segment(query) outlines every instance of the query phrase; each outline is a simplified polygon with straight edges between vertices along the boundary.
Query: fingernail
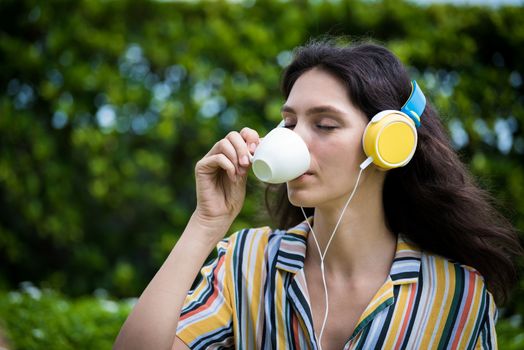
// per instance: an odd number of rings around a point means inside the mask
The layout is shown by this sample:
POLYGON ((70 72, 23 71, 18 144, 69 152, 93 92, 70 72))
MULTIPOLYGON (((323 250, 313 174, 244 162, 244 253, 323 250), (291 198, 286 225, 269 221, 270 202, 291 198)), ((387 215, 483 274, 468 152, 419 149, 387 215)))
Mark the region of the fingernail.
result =
POLYGON ((256 148, 256 144, 255 143, 251 143, 249 146, 249 148, 250 152, 254 152, 256 148))
POLYGON ((241 164, 246 166, 249 165, 249 159, 247 155, 244 155, 241 159, 241 164))

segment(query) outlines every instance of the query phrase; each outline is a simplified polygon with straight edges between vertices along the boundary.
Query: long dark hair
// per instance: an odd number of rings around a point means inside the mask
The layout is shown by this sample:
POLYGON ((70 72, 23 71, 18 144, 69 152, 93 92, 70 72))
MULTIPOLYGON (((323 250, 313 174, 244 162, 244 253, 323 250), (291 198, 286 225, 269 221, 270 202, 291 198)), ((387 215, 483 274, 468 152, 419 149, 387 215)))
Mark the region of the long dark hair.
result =
MULTIPOLYGON (((423 249, 476 268, 484 277, 488 288, 493 294, 498 304, 503 304, 507 300, 510 289, 516 280, 516 270, 512 260, 523 253, 515 228, 495 209, 493 196, 478 186, 452 147, 448 136, 438 114, 428 101, 422 117, 422 125, 418 129, 418 147, 412 160, 404 167, 391 170, 386 174, 383 191, 383 201, 387 227, 397 234, 401 232, 423 249)), ((397 57, 384 47, 370 42, 339 46, 332 41, 313 41, 295 50, 294 60, 284 71, 282 81, 282 93, 287 99, 294 84, 300 75, 315 67, 338 77, 346 86, 350 101, 371 119, 379 111, 387 109, 400 109, 409 96, 411 89, 410 80, 406 70, 397 57)), ((288 201, 286 184, 269 186, 266 190, 266 205, 271 216, 281 228, 293 226, 304 219, 300 210, 288 201)), ((314 209, 310 208, 306 214, 312 215, 314 209)))

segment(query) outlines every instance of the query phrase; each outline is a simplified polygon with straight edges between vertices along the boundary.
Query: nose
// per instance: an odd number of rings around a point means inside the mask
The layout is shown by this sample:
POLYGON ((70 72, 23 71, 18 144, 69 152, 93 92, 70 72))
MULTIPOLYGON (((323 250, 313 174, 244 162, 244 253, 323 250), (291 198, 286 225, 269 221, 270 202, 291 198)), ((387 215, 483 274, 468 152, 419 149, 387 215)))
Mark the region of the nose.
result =
POLYGON ((293 130, 294 132, 300 136, 305 143, 308 148, 309 150, 310 148, 310 144, 311 136, 306 124, 307 123, 302 123, 298 120, 293 130))

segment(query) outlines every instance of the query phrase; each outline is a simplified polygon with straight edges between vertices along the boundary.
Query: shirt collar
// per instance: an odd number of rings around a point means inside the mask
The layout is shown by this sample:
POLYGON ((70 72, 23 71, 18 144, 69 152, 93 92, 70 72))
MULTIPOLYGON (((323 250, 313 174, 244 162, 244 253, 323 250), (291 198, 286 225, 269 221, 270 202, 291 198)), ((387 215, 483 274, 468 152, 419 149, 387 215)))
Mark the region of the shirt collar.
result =
MULTIPOLYGON (((307 222, 303 221, 295 227, 291 228, 284 232, 280 241, 277 257, 276 268, 295 274, 303 268, 306 254, 307 244, 307 238, 310 230, 307 222)), ((403 234, 399 234, 397 240, 396 253, 390 271, 390 278, 394 285, 401 284, 417 283, 420 274, 421 254, 420 248, 416 245, 408 240, 403 234)), ((312 224, 313 217, 308 219, 312 224)))
MULTIPOLYGON (((307 245, 307 239, 309 231, 308 222, 304 221, 293 228, 291 228, 284 232, 280 241, 277 256, 276 268, 290 272, 294 274, 303 268, 307 245)), ((312 221, 312 217, 307 220, 312 221)))

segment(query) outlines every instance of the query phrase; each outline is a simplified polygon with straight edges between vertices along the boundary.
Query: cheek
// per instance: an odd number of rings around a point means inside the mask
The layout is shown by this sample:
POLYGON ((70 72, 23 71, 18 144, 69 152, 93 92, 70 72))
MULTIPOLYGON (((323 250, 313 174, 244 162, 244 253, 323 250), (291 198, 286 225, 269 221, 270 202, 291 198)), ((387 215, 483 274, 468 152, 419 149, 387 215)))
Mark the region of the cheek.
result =
POLYGON ((354 168, 356 163, 358 163, 356 166, 360 165, 365 159, 360 137, 353 136, 342 141, 317 144, 310 150, 320 167, 328 167, 336 171, 343 169, 354 168))

